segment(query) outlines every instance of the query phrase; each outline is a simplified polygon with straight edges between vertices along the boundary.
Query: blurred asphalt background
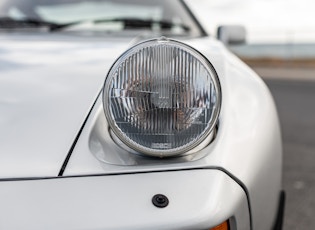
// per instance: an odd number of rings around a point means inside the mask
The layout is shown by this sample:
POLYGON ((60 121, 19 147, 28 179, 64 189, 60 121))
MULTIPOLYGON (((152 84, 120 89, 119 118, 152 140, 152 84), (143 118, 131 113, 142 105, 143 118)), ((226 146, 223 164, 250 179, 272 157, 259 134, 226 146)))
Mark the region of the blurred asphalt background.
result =
POLYGON ((315 67, 294 65, 285 63, 277 66, 263 65, 251 66, 265 81, 274 97, 277 107, 281 124, 283 144, 283 158, 284 162, 283 167, 283 186, 287 195, 283 230, 292 230, 315 229, 315 67))

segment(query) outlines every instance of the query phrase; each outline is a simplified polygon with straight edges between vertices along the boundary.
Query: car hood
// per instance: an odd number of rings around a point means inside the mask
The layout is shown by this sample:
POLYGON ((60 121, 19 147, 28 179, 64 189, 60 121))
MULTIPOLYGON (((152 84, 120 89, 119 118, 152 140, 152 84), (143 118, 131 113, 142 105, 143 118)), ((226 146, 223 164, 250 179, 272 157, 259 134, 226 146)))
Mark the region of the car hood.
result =
MULTIPOLYGON (((0 167, 0 178, 51 177, 57 176, 97 97, 101 91, 107 72, 117 57, 129 47, 141 40, 133 37, 124 38, 84 37, 62 34, 47 35, 29 34, 5 34, 0 36, 0 152, 1 156, 0 167)), ((221 67, 222 59, 219 55, 222 45, 209 38, 199 38, 191 40, 184 40, 199 50, 206 50, 217 54, 211 56, 215 59, 210 61, 221 67)))
POLYGON ((0 35, 0 152, 1 156, 0 167, 0 178, 51 176, 57 175, 85 119, 102 87, 107 71, 116 58, 130 45, 130 39, 125 39, 83 38, 63 35, 43 36, 14 34, 0 35))

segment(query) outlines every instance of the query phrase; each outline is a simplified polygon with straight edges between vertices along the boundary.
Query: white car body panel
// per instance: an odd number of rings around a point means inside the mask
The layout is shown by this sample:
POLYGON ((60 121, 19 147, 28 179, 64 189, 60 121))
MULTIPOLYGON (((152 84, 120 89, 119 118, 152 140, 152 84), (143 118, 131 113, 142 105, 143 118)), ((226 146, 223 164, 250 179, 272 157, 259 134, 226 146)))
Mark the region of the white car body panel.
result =
POLYGON ((233 223, 234 227, 244 230, 249 230, 249 214, 246 196, 242 188, 224 173, 216 170, 199 170, 197 171, 182 171, 121 175, 49 179, 45 180, 8 181, 0 181, 0 199, 1 203, 0 210, 1 217, 0 228, 10 230, 28 229, 33 230, 53 230, 58 229, 63 230, 106 229, 110 230, 119 229, 142 230, 154 229, 158 230, 167 229, 189 230, 194 229, 207 229, 223 222, 222 216, 235 216, 239 221, 233 223), (169 205, 164 208, 156 208, 151 201, 156 192, 166 194, 169 200, 169 205))
POLYGON ((0 169, 1 178, 57 176, 64 160, 91 107, 102 88, 106 72, 117 56, 129 46, 127 39, 110 40, 106 42, 102 39, 92 38, 87 41, 74 36, 54 36, 50 35, 42 36, 17 34, 12 36, 0 36, 0 150, 1 154, 0 169))
MULTIPOLYGON (((222 89, 222 95, 223 99, 220 118, 220 125, 217 137, 213 143, 201 151, 209 154, 202 159, 186 163, 172 164, 156 164, 133 166, 124 166, 105 164, 97 159, 91 152, 89 145, 89 140, 92 128, 98 116, 104 116, 100 97, 89 120, 72 154, 64 175, 98 174, 162 170, 188 168, 222 168, 241 181, 249 191, 251 207, 253 214, 253 229, 272 229, 271 225, 266 228, 266 223, 273 223, 276 213, 281 185, 282 157, 281 135, 275 106, 269 91, 261 79, 252 71, 235 57, 226 51, 223 46, 211 39, 199 39, 187 42, 205 55, 214 66, 220 78, 222 89), (209 44, 208 48, 203 44, 209 44)), ((109 153, 115 151, 108 149, 109 153)))
POLYGON ((112 139, 103 110, 101 92, 106 75, 116 58, 130 47, 146 37, 141 35, 134 37, 129 34, 123 38, 96 36, 79 36, 74 33, 9 33, 0 33, 0 203, 0 229, 12 230, 27 229, 110 229, 131 230, 148 229, 209 229, 229 219, 230 230, 272 230, 275 221, 281 189, 282 153, 280 128, 275 105, 269 91, 261 79, 219 42, 208 36, 181 40, 203 54, 212 64, 219 77, 222 90, 222 103, 217 132, 212 142, 196 154, 170 159, 153 159, 128 153, 112 139), (151 203, 152 196, 158 193, 166 194, 170 202, 166 208, 157 208, 151 203))

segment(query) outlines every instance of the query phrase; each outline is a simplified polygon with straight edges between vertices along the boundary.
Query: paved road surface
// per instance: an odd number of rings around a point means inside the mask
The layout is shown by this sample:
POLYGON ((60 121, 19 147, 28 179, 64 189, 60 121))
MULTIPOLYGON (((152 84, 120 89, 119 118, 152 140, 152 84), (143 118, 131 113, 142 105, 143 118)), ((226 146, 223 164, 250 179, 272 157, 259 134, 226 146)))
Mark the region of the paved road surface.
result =
POLYGON ((269 75, 264 78, 272 93, 276 102, 282 127, 282 131, 284 152, 284 169, 283 184, 287 194, 286 212, 283 230, 302 230, 315 229, 315 80, 315 68, 312 73, 307 77, 299 75, 295 77, 300 79, 296 80, 291 76, 292 70, 285 71, 281 74, 276 70, 275 72, 276 78, 272 78, 272 70, 267 71, 269 75), (285 78, 287 71, 291 72, 289 78, 285 78))

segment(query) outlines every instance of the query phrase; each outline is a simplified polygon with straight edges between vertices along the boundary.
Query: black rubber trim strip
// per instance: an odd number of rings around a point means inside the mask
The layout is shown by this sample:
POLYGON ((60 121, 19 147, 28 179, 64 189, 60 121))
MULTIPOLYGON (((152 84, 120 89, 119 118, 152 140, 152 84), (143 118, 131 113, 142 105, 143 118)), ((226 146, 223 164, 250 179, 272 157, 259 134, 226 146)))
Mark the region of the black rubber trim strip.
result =
POLYGON ((252 212, 250 199, 249 192, 245 185, 245 184, 232 174, 223 168, 219 167, 196 167, 198 168, 179 169, 159 170, 153 171, 155 170, 149 171, 138 171, 132 172, 112 173, 101 174, 81 175, 68 176, 50 177, 40 177, 18 178, 6 178, 0 179, 0 183, 3 182, 11 182, 22 181, 43 180, 51 180, 58 179, 77 178, 94 177, 111 176, 125 175, 144 174, 153 173, 170 172, 183 171, 204 170, 218 170, 224 173, 237 183, 243 190, 246 194, 249 212, 250 224, 250 229, 253 230, 252 216, 252 212))
POLYGON ((95 100, 84 121, 75 139, 70 148, 66 157, 58 174, 58 177, 62 177, 65 170, 72 154, 75 147, 81 134, 86 123, 88 119, 89 118, 92 111, 102 91, 100 91, 97 96, 95 100))
POLYGON ((273 230, 282 230, 283 226, 283 222, 285 209, 285 204, 286 196, 285 191, 281 191, 280 194, 279 201, 278 210, 276 218, 276 221, 273 230))

